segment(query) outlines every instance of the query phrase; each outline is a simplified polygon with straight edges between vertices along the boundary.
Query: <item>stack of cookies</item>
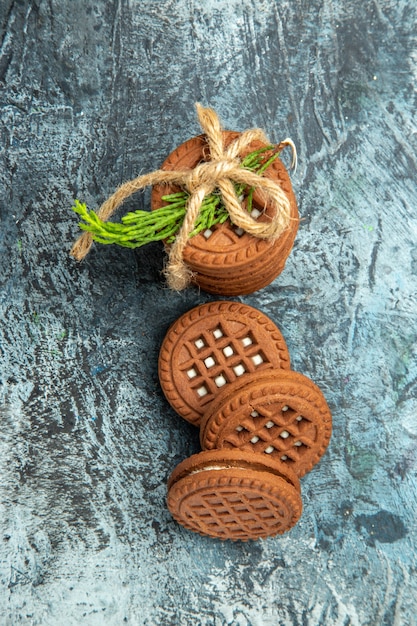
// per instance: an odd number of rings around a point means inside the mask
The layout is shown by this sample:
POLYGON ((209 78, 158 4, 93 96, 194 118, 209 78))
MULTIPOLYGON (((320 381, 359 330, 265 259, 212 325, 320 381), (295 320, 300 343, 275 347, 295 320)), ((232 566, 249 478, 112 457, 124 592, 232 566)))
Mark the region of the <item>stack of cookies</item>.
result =
POLYGON ((221 301, 198 306, 181 317, 171 326, 162 344, 159 359, 159 373, 162 389, 168 401, 179 415, 200 429, 201 452, 182 462, 173 472, 168 483, 168 508, 175 519, 186 528, 201 534, 222 539, 243 540, 263 538, 283 533, 293 527, 301 515, 302 505, 299 479, 317 463, 325 451, 331 436, 331 414, 322 392, 309 378, 290 369, 290 359, 287 347, 280 331, 268 317, 256 309, 240 303, 221 301))
MULTIPOLYGON (((291 204, 291 219, 289 228, 277 239, 273 241, 256 238, 235 226, 228 220, 222 224, 217 224, 190 239, 184 251, 184 261, 192 271, 194 283, 207 292, 231 296, 253 293, 271 283, 282 271, 292 248, 298 227, 299 219, 296 201, 288 173, 281 160, 277 157, 263 174, 278 183, 286 194, 291 204)), ((162 170, 176 170, 193 169, 201 162, 208 159, 209 149, 205 135, 200 135, 185 142, 170 154, 161 166, 162 170)), ((274 208, 264 201, 261 194, 255 190, 251 212, 252 217, 260 222, 270 220, 274 208)), ((177 192, 181 189, 174 185, 155 185, 152 190, 151 205, 153 210, 166 205, 163 196, 177 192)), ((237 131, 223 131, 224 143, 226 147, 240 135, 237 131)), ((247 148, 242 156, 266 146, 260 142, 255 140, 247 148)))

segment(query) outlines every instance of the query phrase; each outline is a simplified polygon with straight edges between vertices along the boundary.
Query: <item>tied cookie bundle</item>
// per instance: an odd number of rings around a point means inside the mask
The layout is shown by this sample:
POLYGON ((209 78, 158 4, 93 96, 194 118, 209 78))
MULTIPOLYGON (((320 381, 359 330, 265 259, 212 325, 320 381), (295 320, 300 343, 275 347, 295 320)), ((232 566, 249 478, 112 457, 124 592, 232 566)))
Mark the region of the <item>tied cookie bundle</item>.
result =
POLYGON ((73 210, 83 219, 79 226, 84 232, 72 247, 71 253, 79 262, 88 254, 94 241, 104 244, 116 244, 124 247, 137 248, 153 241, 163 240, 168 256, 165 272, 168 286, 178 292, 192 283, 210 293, 233 296, 251 293, 268 285, 281 273, 292 248, 298 227, 299 219, 296 201, 287 171, 279 157, 283 149, 288 146, 293 150, 292 166, 296 167, 296 151, 292 140, 286 139, 277 145, 271 144, 261 129, 250 129, 242 133, 223 130, 215 110, 196 104, 197 114, 204 134, 191 138, 172 152, 158 170, 138 177, 121 185, 102 205, 97 212, 87 209, 86 204, 76 201, 73 210), (149 185, 152 186, 151 211, 133 211, 124 215, 119 223, 108 221, 128 197, 149 185))
POLYGON ((280 330, 265 314, 242 303, 219 301, 198 306, 181 317, 170 327, 161 347, 159 359, 159 374, 161 386, 167 400, 180 416, 199 428, 202 451, 183 461, 173 472, 168 482, 168 508, 175 519, 189 530, 220 539, 244 540, 257 539, 284 533, 293 527, 301 516, 302 504, 299 479, 314 467, 325 451, 331 436, 332 420, 330 410, 320 389, 307 377, 290 369, 290 359, 287 347, 280 330))

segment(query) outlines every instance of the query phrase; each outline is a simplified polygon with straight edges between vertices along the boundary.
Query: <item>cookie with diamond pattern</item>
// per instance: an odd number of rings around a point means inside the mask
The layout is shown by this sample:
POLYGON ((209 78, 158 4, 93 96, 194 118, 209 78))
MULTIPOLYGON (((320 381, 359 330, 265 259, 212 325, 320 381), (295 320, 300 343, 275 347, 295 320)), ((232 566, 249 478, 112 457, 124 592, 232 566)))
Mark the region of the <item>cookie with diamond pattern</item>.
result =
POLYGON ((290 360, 285 340, 277 327, 265 314, 254 308, 240 303, 225 301, 206 303, 196 307, 179 318, 169 329, 162 343, 159 359, 159 375, 161 387, 168 401, 178 414, 191 423, 198 425, 204 413, 220 391, 226 389, 234 380, 239 380, 252 373, 258 373, 270 369, 290 369, 290 360))
POLYGON ((280 370, 276 371, 269 370, 254 376, 249 376, 243 381, 230 385, 227 394, 220 395, 208 409, 201 423, 200 436, 202 449, 239 449, 243 452, 252 452, 280 460, 289 466, 298 476, 302 476, 316 464, 324 453, 330 440, 332 425, 331 413, 321 390, 307 377, 297 372, 280 370))
POLYGON ((188 529, 197 533, 224 540, 254 540, 282 534, 292 528, 298 520, 302 511, 299 480, 288 466, 262 454, 248 454, 236 449, 207 451, 194 455, 175 468, 168 482, 168 492, 167 505, 175 520, 188 529))

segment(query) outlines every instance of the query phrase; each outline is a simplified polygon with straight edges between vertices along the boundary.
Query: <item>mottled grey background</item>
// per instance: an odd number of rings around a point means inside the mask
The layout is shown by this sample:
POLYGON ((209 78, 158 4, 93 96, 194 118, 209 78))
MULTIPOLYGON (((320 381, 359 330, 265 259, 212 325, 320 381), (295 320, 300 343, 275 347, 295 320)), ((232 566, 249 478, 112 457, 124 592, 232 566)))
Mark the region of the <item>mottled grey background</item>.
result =
MULTIPOLYGON (((119 625, 284 626, 416 625, 416 480, 417 124, 417 6, 413 0, 208 0, 202 3, 191 0, 1 0, 0 11, 0 414, 1 418, 0 625, 119 625), (122 181, 156 168, 175 146, 199 131, 193 104, 196 100, 215 107, 228 129, 262 126, 275 142, 290 135, 299 149, 299 169, 292 179, 304 220, 284 273, 270 287, 240 300, 263 310, 279 325, 289 345, 294 368, 315 380, 322 388, 334 413, 334 436, 322 462, 302 480, 304 512, 300 523, 284 537, 248 544, 222 543, 190 533, 174 523, 165 507, 166 479, 176 463, 198 449, 197 432, 173 413, 160 391, 157 373, 158 348, 169 324, 187 309, 214 298, 193 288, 182 294, 168 293, 161 280, 162 247, 156 244, 137 252, 98 245, 83 264, 76 264, 67 253, 78 232, 77 218, 69 209, 75 197, 96 208, 122 181)), ((138 195, 128 206, 147 206, 148 195, 138 195)))

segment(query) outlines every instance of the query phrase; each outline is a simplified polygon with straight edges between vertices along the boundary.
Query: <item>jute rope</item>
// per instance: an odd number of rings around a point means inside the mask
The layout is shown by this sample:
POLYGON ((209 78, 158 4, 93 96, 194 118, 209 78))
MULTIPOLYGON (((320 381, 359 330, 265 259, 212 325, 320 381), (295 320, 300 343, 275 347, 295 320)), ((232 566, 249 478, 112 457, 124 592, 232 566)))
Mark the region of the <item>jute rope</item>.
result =
MULTIPOLYGON (((169 252, 168 264, 165 270, 168 286, 177 291, 184 289, 189 283, 192 277, 191 269, 183 262, 183 253, 195 224, 204 198, 216 189, 220 191, 224 205, 233 223, 255 237, 272 240, 278 238, 289 225, 290 219, 290 202, 278 183, 241 167, 239 156, 248 145, 257 139, 267 145, 270 143, 261 129, 254 129, 245 131, 225 149, 223 145, 222 129, 217 115, 213 109, 203 107, 197 103, 196 108, 199 121, 206 136, 210 152, 210 161, 199 164, 192 170, 167 171, 159 170, 138 177, 121 185, 102 205, 96 214, 103 222, 108 220, 125 199, 144 187, 161 183, 169 183, 179 185, 187 190, 190 195, 187 203, 184 221, 169 252), (274 213, 269 222, 257 222, 242 206, 235 192, 233 182, 240 183, 259 190, 264 200, 274 207, 274 213)), ((93 242, 92 235, 86 231, 75 243, 70 254, 80 261, 88 254, 93 242)), ((291 140, 286 140, 279 145, 291 145, 295 156, 295 150, 291 140)))

